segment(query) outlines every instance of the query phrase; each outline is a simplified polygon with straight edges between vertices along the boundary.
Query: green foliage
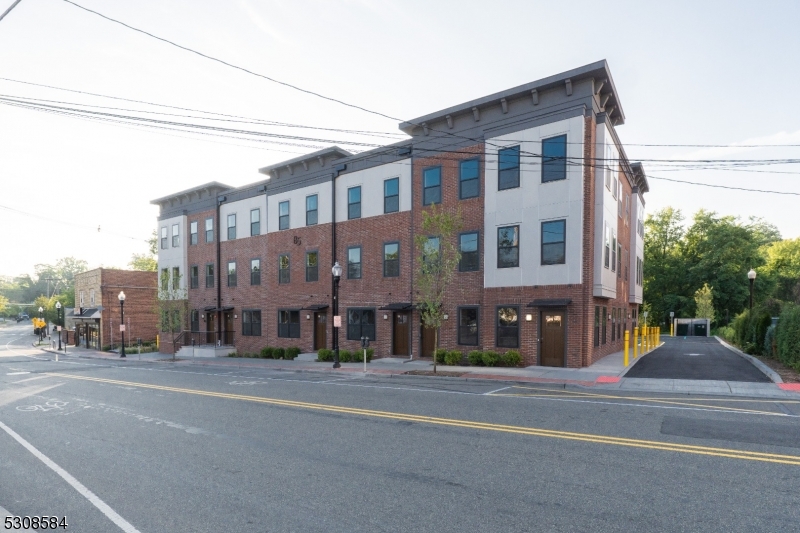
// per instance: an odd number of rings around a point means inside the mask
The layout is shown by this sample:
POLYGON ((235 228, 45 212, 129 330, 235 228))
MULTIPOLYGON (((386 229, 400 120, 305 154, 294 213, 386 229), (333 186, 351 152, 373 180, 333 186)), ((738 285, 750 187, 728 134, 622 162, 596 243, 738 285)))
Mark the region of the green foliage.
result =
POLYGON ((468 353, 467 357, 470 364, 476 366, 483 366, 483 352, 479 350, 473 350, 468 353))
POLYGON ((227 357, 238 357, 238 355, 236 351, 233 351, 228 353, 227 357))
POLYGON ((732 325, 735 333, 734 340, 746 353, 751 354, 759 355, 763 353, 766 332, 771 324, 772 318, 772 314, 768 308, 764 306, 758 306, 753 308, 752 312, 747 310, 736 316, 732 325))
POLYGON ((277 347, 279 348, 273 348, 273 358, 276 359, 283 359, 285 354, 285 349, 283 348, 277 347))
POLYGON ((284 352, 284 359, 290 360, 294 360, 301 352, 300 348, 295 346, 291 346, 293 347, 286 348, 284 352))
POLYGON ((156 230, 153 231, 149 240, 148 238, 148 253, 138 254, 133 254, 131 260, 128 264, 131 270, 144 271, 158 271, 157 253, 158 237, 156 230))
POLYGON ((778 352, 778 357, 780 361, 800 371, 800 306, 796 305, 786 305, 783 310, 779 318, 775 333, 778 352))
POLYGON ((520 353, 516 350, 512 350, 505 353, 502 360, 503 365, 511 367, 518 366, 522 363, 522 358, 520 353))
POLYGON ((767 328, 765 336, 763 349, 762 354, 771 357, 775 357, 776 353, 776 336, 775 338, 776 327, 775 325, 771 325, 767 328))
POLYGON ((458 350, 452 350, 446 352, 444 356, 444 364, 451 366, 459 365, 463 358, 463 353, 458 350))
POLYGON ((260 352, 261 359, 262 358, 273 358, 273 352, 275 350, 271 347, 264 347, 260 352))
POLYGON ((439 348, 435 350, 435 359, 436 363, 440 364, 444 364, 445 362, 445 358, 447 351, 447 350, 443 348, 439 348))
POLYGON ((317 354, 317 361, 324 362, 333 361, 333 350, 327 349, 320 349, 317 354))
POLYGON ((352 352, 348 350, 341 350, 340 348, 339 357, 340 362, 351 362, 353 358, 352 352))
POLYGON ((699 289, 695 292, 694 297, 696 308, 695 318, 705 318, 709 319, 713 322, 715 318, 715 313, 713 305, 713 288, 706 283, 704 283, 703 287, 699 289))
POLYGON ((729 342, 734 343, 736 342, 736 331, 732 325, 724 326, 718 329, 716 334, 724 339, 729 342))
POLYGON ((492 367, 497 366, 501 359, 501 357, 499 353, 492 351, 485 351, 482 355, 483 366, 492 367))

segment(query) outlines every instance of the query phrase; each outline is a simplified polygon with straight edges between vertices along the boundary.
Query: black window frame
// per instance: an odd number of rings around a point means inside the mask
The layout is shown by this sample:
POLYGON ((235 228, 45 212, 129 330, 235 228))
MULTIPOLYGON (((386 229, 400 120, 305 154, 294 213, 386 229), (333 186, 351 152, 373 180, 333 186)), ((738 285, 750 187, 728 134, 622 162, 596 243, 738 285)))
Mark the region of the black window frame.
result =
POLYGON ((400 277, 400 241, 389 241, 383 243, 383 277, 385 278, 400 277), (391 246, 396 245, 397 247, 395 259, 387 259, 387 246, 391 246), (389 271, 391 267, 393 270, 389 271))
POLYGON ((163 249, 168 249, 168 230, 167 226, 162 226, 161 228, 160 241, 160 248, 163 249))
POLYGON ((603 237, 604 245, 604 254, 603 256, 604 268, 609 269, 610 255, 610 228, 606 225, 604 225, 604 233, 603 237))
POLYGON ((497 160, 498 178, 497 183, 498 191, 506 190, 520 187, 520 145, 516 145, 502 148, 498 150, 497 160), (515 155, 515 161, 503 161, 503 157, 510 153, 515 155))
POLYGON ((546 183, 563 180, 567 179, 567 151, 568 143, 566 134, 559 135, 547 138, 541 140, 541 182, 546 183), (555 141, 563 139, 563 156, 549 156, 546 154, 548 146, 555 141), (548 177, 547 174, 554 174, 556 177, 548 177))
POLYGON ((520 348, 520 305, 511 305, 507 304, 505 305, 500 305, 496 306, 495 315, 495 346, 499 348, 520 348), (500 326, 500 309, 514 309, 516 312, 516 326, 500 326), (501 328, 510 329, 516 329, 516 343, 513 345, 508 344, 508 345, 500 343, 501 335, 501 328))
POLYGON ((206 263, 205 268, 205 288, 213 288, 215 284, 214 278, 215 276, 214 267, 215 267, 214 263, 206 263))
POLYGON ((290 254, 280 254, 278 260, 279 260, 278 271, 279 276, 278 283, 281 284, 289 284, 291 280, 290 272, 291 264, 290 254), (282 268, 283 258, 286 258, 286 268, 282 268))
POLYGON ((199 332, 200 319, 199 310, 195 309, 190 311, 190 332, 199 332))
POLYGON ((261 262, 260 258, 251 258, 250 263, 250 286, 256 286, 261 285, 261 262), (258 262, 257 263, 254 269, 254 262, 258 262))
POLYGON ((359 219, 361 218, 361 204, 362 194, 361 187, 359 184, 358 186, 348 187, 347 192, 348 210, 347 212, 348 216, 348 220, 359 219), (352 201, 351 194, 357 192, 358 196, 358 201, 352 201))
POLYGON ((318 205, 319 201, 318 194, 314 194, 306 196, 306 226, 312 226, 318 224, 318 205), (313 198, 314 204, 314 210, 309 208, 309 201, 313 198), (313 221, 311 220, 313 217, 313 221))
POLYGON ((242 309, 242 336, 262 336, 261 327, 261 309, 242 309))
POLYGON ((315 282, 319 281, 319 254, 318 250, 310 250, 305 253, 305 278, 306 282, 315 282), (309 259, 312 254, 316 257, 316 263, 313 267, 309 263, 309 259))
POLYGON ((594 322, 593 343, 594 347, 600 347, 600 326, 601 328, 600 319, 601 321, 600 312, 600 306, 595 306, 595 318, 594 322))
POLYGON ((622 260, 623 262, 622 253, 622 247, 620 242, 618 239, 617 244, 617 259, 618 263, 617 268, 617 276, 620 280, 622 277, 622 260))
POLYGON ((362 279, 363 275, 363 250, 361 245, 356 245, 347 247, 347 279, 362 279), (359 261, 357 263, 351 262, 350 258, 350 254, 351 250, 355 250, 358 249, 358 257, 359 261), (353 273, 351 271, 352 265, 357 265, 357 275, 350 275, 353 273))
POLYGON ((209 217, 205 219, 205 230, 204 228, 205 236, 205 242, 210 243, 214 241, 214 221, 213 217, 209 217))
POLYGON ((198 221, 190 221, 190 236, 189 245, 198 245, 198 221))
POLYGON ((429 244, 432 240, 436 240, 436 247, 437 261, 440 256, 441 252, 441 237, 436 235, 429 235, 425 244, 423 247, 423 262, 427 265, 431 261, 429 257, 425 255, 425 252, 428 247, 428 242, 429 244))
POLYGON ((399 177, 395 177, 384 180, 384 214, 399 212, 399 177), (397 192, 395 194, 389 195, 387 189, 390 182, 396 183, 397 192))
MULTIPOLYGON (((457 309, 457 344, 465 346, 479 346, 480 340, 480 306, 459 306, 457 309), (466 311, 464 310, 475 311, 475 323, 474 342, 466 342, 464 339, 464 328, 472 328, 472 325, 462 325, 462 311, 466 311)), ((469 334, 471 337, 472 333, 469 334)))
POLYGON ((601 328, 601 341, 604 346, 607 342, 607 337, 608 317, 608 313, 607 306, 602 306, 602 312, 601 321, 602 319, 601 328))
POLYGON ((459 161, 459 199, 461 200, 480 197, 480 157, 475 157, 459 161), (464 178, 464 168, 467 163, 476 163, 476 173, 474 177, 464 178), (468 181, 471 187, 473 181, 475 189, 474 194, 469 195, 465 195, 465 185, 468 181))
POLYGON ((611 309, 611 342, 614 343, 617 339, 616 335, 617 331, 616 325, 617 321, 617 308, 613 307, 611 309))
POLYGON ((615 232, 611 229, 611 251, 610 268, 611 272, 616 272, 617 264, 617 237, 615 232))
POLYGON ((199 265, 191 265, 190 268, 190 289, 195 289, 199 288, 199 265))
POLYGON ((261 221, 260 212, 260 208, 250 209, 250 236, 257 236, 261 234, 260 229, 260 219, 261 221), (256 212, 258 220, 254 221, 252 216, 256 212))
POLYGON ((422 200, 423 206, 438 204, 442 204, 442 166, 440 165, 425 168, 422 172, 422 200), (438 185, 426 185, 426 179, 429 172, 438 170, 438 185), (428 195, 429 191, 436 194, 438 196, 438 200, 428 200, 428 195))
POLYGON ((459 261, 458 270, 460 272, 471 272, 480 271, 480 231, 476 230, 472 231, 463 232, 459 234, 459 251, 461 254, 461 260, 459 261), (475 254, 474 264, 474 268, 465 268, 465 253, 463 250, 463 245, 462 238, 474 234, 476 237, 476 248, 474 252, 466 252, 470 254, 475 254))
POLYGON ((236 260, 229 260, 227 263, 226 275, 227 277, 227 287, 236 287, 238 279, 237 276, 237 265, 236 260), (231 265, 233 267, 231 270, 231 265))
POLYGON ((180 225, 178 224, 173 224, 171 230, 171 247, 175 248, 180 246, 180 229, 179 231, 180 225))
POLYGON ((171 272, 172 290, 179 290, 180 274, 180 267, 176 266, 173 266, 171 272))
POLYGON ((236 213, 230 213, 226 216, 227 228, 227 241, 235 240, 237 231, 236 230, 237 225, 236 218, 236 213), (233 225, 231 225, 231 220, 233 221, 233 225))
POLYGON ((506 268, 518 268, 520 263, 519 258, 520 227, 520 226, 520 225, 501 226, 497 228, 497 269, 506 268), (516 228, 516 245, 508 246, 501 246, 500 232, 510 228, 516 228), (516 249, 516 264, 501 265, 501 249, 516 249))
POLYGON ((278 203, 278 219, 279 217, 278 226, 278 230, 285 230, 290 229, 290 200, 286 200, 278 203), (281 214, 282 206, 286 205, 286 214, 281 214))
POLYGON ((566 264, 566 219, 561 219, 557 220, 542 221, 540 226, 541 228, 541 246, 540 251, 541 257, 540 261, 541 265, 553 265, 566 264), (562 236, 563 240, 559 241, 545 242, 545 225, 552 225, 561 223, 562 227, 562 236), (545 246, 560 245, 561 247, 561 261, 552 261, 545 262, 545 246))
POLYGON ((161 290, 165 291, 169 290, 170 282, 170 272, 168 267, 166 267, 161 269, 160 278, 160 284, 161 290))
POLYGON ((300 338, 300 310, 296 309, 287 308, 278 310, 278 338, 300 338), (287 321, 281 321, 286 317, 287 321), (292 319, 296 317, 296 321, 292 319))
POLYGON ((347 340, 361 340, 361 336, 366 336, 372 341, 376 341, 376 323, 377 321, 376 308, 372 307, 351 307, 347 309, 347 329, 346 336, 347 340), (372 312, 372 324, 364 324, 365 312, 372 312), (359 314, 359 320, 358 324, 351 323, 351 317, 354 312, 359 314))

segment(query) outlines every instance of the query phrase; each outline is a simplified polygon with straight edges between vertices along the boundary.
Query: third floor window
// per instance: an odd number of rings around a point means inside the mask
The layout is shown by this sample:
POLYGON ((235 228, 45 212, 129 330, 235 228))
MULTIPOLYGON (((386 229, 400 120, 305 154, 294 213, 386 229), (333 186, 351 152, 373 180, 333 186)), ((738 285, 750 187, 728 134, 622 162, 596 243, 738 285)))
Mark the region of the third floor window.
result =
POLYGON ((236 239, 236 214, 229 214, 227 217, 227 239, 232 240, 236 239))
POLYGON ((348 189, 348 219, 356 219, 361 218, 361 187, 357 186, 348 189))
POLYGON ((441 203, 442 199, 441 178, 441 167, 434 167, 423 170, 423 205, 428 205, 441 203))
POLYGON ((190 245, 196 245, 198 242, 198 221, 194 221, 190 223, 190 245))
POLYGON ((279 230, 289 229, 290 225, 289 215, 290 213, 290 205, 289 201, 284 201, 279 203, 279 207, 278 211, 279 217, 279 230))
POLYGON ((306 226, 310 226, 318 224, 318 195, 311 195, 306 197, 306 226))
POLYGON ((250 232, 251 236, 255 236, 260 235, 260 209, 254 209, 250 211, 250 232))
POLYGON ((516 188, 520 186, 520 146, 514 146, 499 150, 498 155, 498 190, 503 190, 512 188, 516 188))
POLYGON ((479 159, 475 158, 464 161, 461 161, 459 165, 459 195, 460 199, 472 198, 479 196, 479 159))
POLYGON ((399 178, 392 178, 384 181, 384 213, 393 213, 399 211, 399 178))

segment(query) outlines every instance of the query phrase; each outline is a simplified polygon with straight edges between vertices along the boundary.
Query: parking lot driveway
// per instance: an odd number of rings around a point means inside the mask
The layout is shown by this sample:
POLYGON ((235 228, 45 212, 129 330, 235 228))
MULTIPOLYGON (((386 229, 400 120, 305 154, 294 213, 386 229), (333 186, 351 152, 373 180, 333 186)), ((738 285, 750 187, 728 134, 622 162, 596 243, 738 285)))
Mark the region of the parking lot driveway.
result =
POLYGON ((772 382, 769 378, 751 363, 725 347, 715 337, 662 337, 665 345, 646 355, 627 372, 624 377, 672 379, 709 380, 751 382, 772 382))

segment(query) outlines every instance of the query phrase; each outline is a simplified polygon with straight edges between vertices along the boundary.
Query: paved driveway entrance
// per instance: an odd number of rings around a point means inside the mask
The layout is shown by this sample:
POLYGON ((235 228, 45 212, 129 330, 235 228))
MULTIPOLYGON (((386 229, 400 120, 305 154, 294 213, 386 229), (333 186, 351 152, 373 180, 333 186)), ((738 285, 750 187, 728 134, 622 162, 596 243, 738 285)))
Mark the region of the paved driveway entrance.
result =
POLYGON ((771 382, 771 380, 752 364, 719 343, 716 338, 690 337, 661 337, 665 344, 653 352, 646 355, 625 374, 625 378, 648 378, 731 381, 750 382, 771 382))

